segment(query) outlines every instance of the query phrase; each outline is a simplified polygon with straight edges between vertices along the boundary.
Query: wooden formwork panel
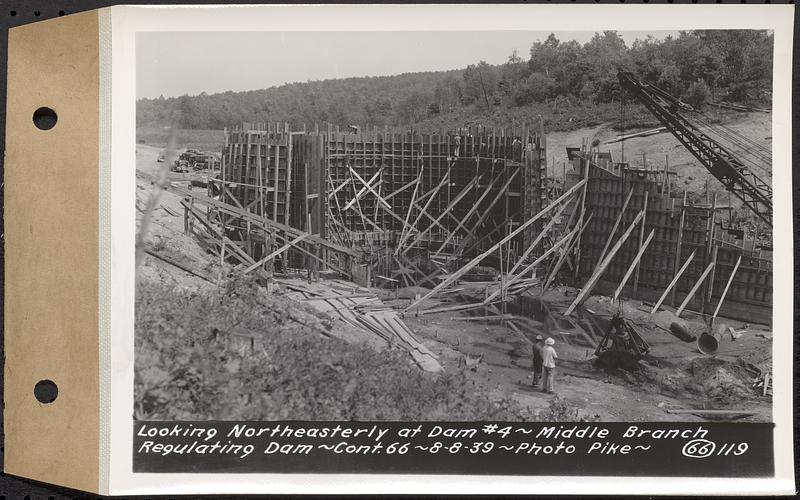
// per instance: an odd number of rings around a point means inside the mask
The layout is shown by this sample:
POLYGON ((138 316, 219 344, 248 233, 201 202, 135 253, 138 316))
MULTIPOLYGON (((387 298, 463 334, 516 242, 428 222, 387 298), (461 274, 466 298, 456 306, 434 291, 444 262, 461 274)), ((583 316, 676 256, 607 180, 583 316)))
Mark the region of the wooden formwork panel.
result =
MULTIPOLYGON (((542 210, 547 203, 544 185, 547 177, 546 164, 546 153, 542 135, 530 137, 525 133, 526 140, 522 145, 523 150, 522 155, 524 164, 523 173, 523 219, 528 220, 532 218, 542 210)), ((537 222, 530 227, 523 233, 523 245, 526 249, 541 231, 544 222, 537 222)))
MULTIPOLYGON (((392 247, 402 241, 410 247, 434 251, 475 253, 494 244, 520 224, 527 212, 537 213, 542 205, 545 153, 539 136, 515 129, 466 129, 451 133, 421 134, 417 132, 372 129, 343 131, 333 126, 292 132, 286 126, 266 124, 246 124, 227 131, 222 158, 223 200, 290 226, 317 234, 350 248, 392 247)), ((514 250, 519 252, 520 237, 513 242, 514 250)))
POLYGON ((223 155, 226 159, 222 174, 227 190, 222 195, 225 202, 246 207, 253 212, 285 224, 289 224, 289 210, 291 178, 291 145, 290 136, 283 132, 269 132, 265 130, 234 130, 228 132, 226 144, 223 155))
MULTIPOLYGON (((641 210, 645 209, 645 193, 648 194, 643 236, 654 230, 654 237, 640 261, 638 287, 649 290, 664 290, 694 251, 694 257, 675 285, 675 295, 667 302, 680 303, 711 262, 715 262, 714 271, 693 298, 689 306, 700 309, 705 301, 716 305, 740 255, 742 260, 724 301, 761 308, 770 308, 772 303, 772 265, 770 259, 759 257, 759 252, 721 244, 711 236, 720 229, 710 220, 712 212, 708 207, 683 206, 683 200, 669 195, 664 182, 666 175, 662 172, 623 171, 620 175, 590 165, 586 199, 586 212, 594 215, 581 239, 578 283, 590 278, 601 257, 604 247, 614 243, 641 210), (610 236, 628 193, 631 197, 614 235, 610 236)), ((639 250, 640 240, 638 236, 629 238, 621 247, 603 274, 603 280, 619 283, 639 250)), ((633 277, 623 293, 633 297, 633 277)), ((581 175, 572 174, 569 179, 574 183, 581 175)))
MULTIPOLYGON (((466 235, 468 231, 486 232, 508 221, 518 224, 522 217, 523 179, 522 140, 505 131, 489 133, 485 131, 482 135, 401 133, 373 130, 357 133, 341 133, 329 129, 325 143, 325 167, 328 177, 329 191, 337 192, 329 202, 332 216, 338 219, 347 231, 363 236, 380 231, 390 233, 389 241, 401 236, 409 226, 422 233, 419 242, 446 242, 451 234, 466 235), (477 228, 470 227, 466 216, 478 218, 474 209, 478 199, 491 212, 477 228), (358 194, 365 190, 365 181, 382 198, 386 199, 388 207, 373 193, 358 194), (495 200, 502 189, 502 199, 495 200)), ((499 231, 492 237, 486 238, 486 245, 500 239, 505 234, 499 231)))

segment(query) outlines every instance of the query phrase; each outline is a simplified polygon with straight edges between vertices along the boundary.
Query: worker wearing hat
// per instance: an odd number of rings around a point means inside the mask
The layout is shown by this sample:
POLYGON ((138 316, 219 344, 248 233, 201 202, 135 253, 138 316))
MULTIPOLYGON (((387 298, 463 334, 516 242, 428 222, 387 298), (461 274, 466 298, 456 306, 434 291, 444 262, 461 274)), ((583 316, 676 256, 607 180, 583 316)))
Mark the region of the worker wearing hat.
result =
POLYGON ((550 394, 554 394, 555 359, 558 357, 556 352, 553 346, 555 342, 550 336, 545 340, 545 344, 542 349, 543 367, 543 392, 550 394))
POLYGON ((533 380, 532 385, 536 388, 539 384, 541 379, 543 364, 542 350, 544 347, 544 340, 541 335, 537 335, 532 347, 533 353, 533 380))

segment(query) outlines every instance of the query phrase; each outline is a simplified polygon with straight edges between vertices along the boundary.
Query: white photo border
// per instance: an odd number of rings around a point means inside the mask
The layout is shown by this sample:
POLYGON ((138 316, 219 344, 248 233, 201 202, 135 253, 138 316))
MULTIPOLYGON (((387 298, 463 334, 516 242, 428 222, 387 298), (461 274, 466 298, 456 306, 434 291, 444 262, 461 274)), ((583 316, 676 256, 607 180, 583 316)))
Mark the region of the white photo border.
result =
POLYGON ((110 193, 110 218, 100 218, 110 230, 110 239, 101 244, 101 289, 108 290, 100 310, 110 311, 110 322, 102 323, 101 374, 104 399, 111 409, 100 416, 103 425, 101 481, 105 494, 128 495, 297 493, 310 494, 338 493, 473 494, 794 494, 792 389, 793 271, 791 152, 791 81, 794 5, 757 5, 384 5, 116 6, 101 11, 101 30, 110 28, 111 105, 101 113, 110 113, 112 154, 101 150, 101 170, 107 173, 101 195, 110 193), (136 33, 170 31, 465 31, 518 30, 531 31, 674 30, 682 29, 774 29, 773 130, 774 245, 773 342, 773 397, 775 472, 774 478, 724 478, 624 477, 550 476, 500 476, 372 474, 158 474, 133 472, 134 289, 136 33))

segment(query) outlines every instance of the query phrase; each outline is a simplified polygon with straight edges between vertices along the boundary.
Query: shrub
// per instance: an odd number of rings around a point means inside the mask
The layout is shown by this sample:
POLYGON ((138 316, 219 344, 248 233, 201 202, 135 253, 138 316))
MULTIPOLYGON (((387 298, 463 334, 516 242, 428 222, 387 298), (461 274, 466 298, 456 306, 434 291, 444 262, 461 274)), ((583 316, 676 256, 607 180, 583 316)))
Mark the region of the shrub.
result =
POLYGON ((432 374, 421 371, 401 349, 380 351, 325 336, 326 319, 297 303, 277 295, 269 295, 250 280, 231 280, 219 290, 197 294, 143 282, 137 288, 135 319, 136 344, 135 359, 135 414, 138 419, 353 420, 524 420, 528 415, 517 403, 507 400, 495 403, 462 372, 432 374), (256 333, 260 337, 254 348, 230 346, 230 332, 237 329, 256 333))
POLYGON ((697 109, 701 109, 705 104, 711 100, 711 91, 705 82, 701 80, 698 80, 691 84, 684 96, 683 100, 697 109))
POLYGON ((585 416, 581 416, 580 413, 581 408, 568 400, 555 396, 550 402, 547 409, 539 414, 539 419, 543 421, 553 422, 562 421, 595 421, 599 420, 599 415, 585 416))
POLYGON ((541 102, 553 96, 555 90, 556 80, 540 72, 535 72, 530 75, 523 84, 518 87, 515 94, 514 99, 516 105, 524 105, 536 102, 541 102))

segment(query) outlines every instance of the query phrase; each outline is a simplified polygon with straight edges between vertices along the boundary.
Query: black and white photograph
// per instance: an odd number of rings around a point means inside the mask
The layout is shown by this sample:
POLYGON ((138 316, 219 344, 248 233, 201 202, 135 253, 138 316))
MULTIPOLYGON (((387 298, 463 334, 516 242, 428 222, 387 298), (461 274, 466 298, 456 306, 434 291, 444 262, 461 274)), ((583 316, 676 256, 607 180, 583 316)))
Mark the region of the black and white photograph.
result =
POLYGON ((597 31, 565 32, 158 32, 137 34, 136 191, 135 418, 142 420, 533 421, 772 422, 772 34, 769 30, 597 31))
POLYGON ((792 88, 794 5, 601 5, 591 4, 120 5, 20 21, 8 34, 5 185, 4 470, 11 480, 26 479, 100 495, 132 496, 303 494, 775 495, 795 492, 793 441, 794 278, 792 88))

